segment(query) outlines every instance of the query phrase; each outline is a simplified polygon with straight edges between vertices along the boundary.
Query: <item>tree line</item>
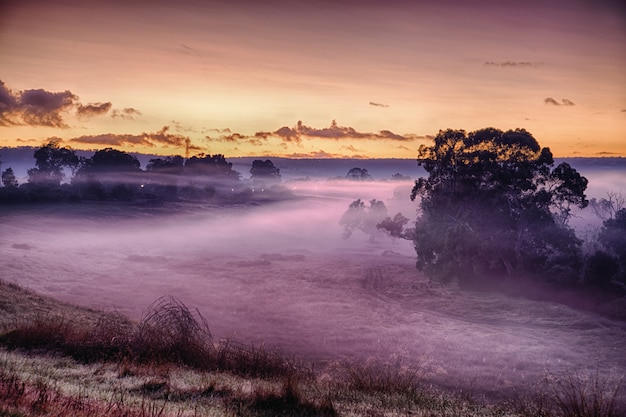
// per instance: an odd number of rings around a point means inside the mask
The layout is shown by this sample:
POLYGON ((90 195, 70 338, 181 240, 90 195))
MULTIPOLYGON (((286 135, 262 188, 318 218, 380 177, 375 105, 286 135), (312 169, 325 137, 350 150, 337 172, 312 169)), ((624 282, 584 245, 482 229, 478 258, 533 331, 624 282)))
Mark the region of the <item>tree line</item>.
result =
MULTIPOLYGON (((29 169, 27 183, 19 184, 11 167, 2 171, 0 194, 0 202, 8 203, 17 202, 101 200, 116 200, 129 201, 136 198, 175 199, 179 198, 204 199, 219 196, 229 200, 244 201, 251 198, 252 188, 241 182, 241 176, 221 154, 210 155, 202 153, 187 159, 177 156, 151 159, 143 171, 136 157, 126 152, 110 148, 98 150, 89 158, 79 156, 70 147, 62 147, 58 141, 50 141, 34 151, 35 167, 29 169), (69 182, 67 176, 70 172, 69 182)), ((277 190, 276 186, 281 180, 280 170, 268 159, 253 161, 250 171, 251 186, 267 187, 267 191, 279 191, 284 193, 284 189, 277 190)))

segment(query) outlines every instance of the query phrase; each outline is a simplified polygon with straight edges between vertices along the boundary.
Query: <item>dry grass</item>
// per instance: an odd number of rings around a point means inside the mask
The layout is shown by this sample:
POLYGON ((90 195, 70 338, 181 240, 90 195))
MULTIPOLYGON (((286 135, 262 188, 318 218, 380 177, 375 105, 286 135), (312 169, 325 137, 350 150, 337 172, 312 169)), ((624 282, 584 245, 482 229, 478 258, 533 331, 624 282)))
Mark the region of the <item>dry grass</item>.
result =
POLYGON ((139 323, 135 323, 120 315, 89 311, 73 314, 77 307, 64 306, 13 286, 3 286, 0 294, 12 293, 1 310, 4 330, 0 342, 11 351, 0 350, 0 417, 61 416, 149 417, 194 416, 391 416, 467 416, 617 417, 625 415, 624 388, 621 379, 613 380, 598 374, 565 373, 559 376, 551 375, 533 389, 499 405, 482 404, 458 392, 443 391, 429 386, 419 366, 406 366, 399 355, 387 362, 346 360, 332 365, 318 373, 302 363, 279 352, 230 340, 214 341, 206 320, 196 311, 191 311, 178 299, 169 296, 159 299, 149 307, 139 323), (12 300, 32 306, 20 317, 12 300))

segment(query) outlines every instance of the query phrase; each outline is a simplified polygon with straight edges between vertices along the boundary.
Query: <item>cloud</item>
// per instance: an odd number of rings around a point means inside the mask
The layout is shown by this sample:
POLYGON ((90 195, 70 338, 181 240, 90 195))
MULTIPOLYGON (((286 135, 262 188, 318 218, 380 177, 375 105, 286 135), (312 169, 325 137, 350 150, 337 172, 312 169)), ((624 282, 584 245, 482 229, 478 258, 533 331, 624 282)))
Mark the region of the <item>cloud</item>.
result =
POLYGON ((85 105, 79 104, 77 105, 76 112, 79 117, 91 117, 100 115, 105 114, 110 110, 112 106, 111 102, 102 103, 92 103, 85 105))
POLYGON ((269 137, 275 137, 279 138, 285 142, 301 143, 303 138, 325 139, 334 140, 356 139, 377 140, 409 141, 414 140, 414 136, 410 135, 400 135, 388 130, 382 130, 377 133, 367 132, 360 132, 351 127, 339 126, 334 119, 329 127, 320 129, 311 127, 303 124, 302 121, 298 121, 296 126, 292 127, 284 126, 273 132, 257 132, 254 137, 266 139, 269 137))
POLYGON ((601 156, 612 156, 619 155, 618 153, 606 151, 602 151, 600 152, 596 152, 596 155, 601 156))
POLYGON ((488 61, 484 62, 485 67, 486 66, 498 67, 507 68, 530 68, 539 66, 544 64, 540 62, 518 61, 503 61, 501 62, 488 61))
POLYGON ((626 109, 621 109, 621 112, 626 112, 626 109))
POLYGON ((182 135, 169 133, 169 126, 164 126, 161 130, 151 133, 143 133, 138 135, 128 134, 115 134, 111 133, 96 135, 86 135, 70 139, 69 142, 76 143, 93 145, 116 146, 142 146, 153 147, 157 146, 169 148, 170 147, 176 147, 180 148, 185 147, 189 144, 189 150, 200 150, 203 148, 191 144, 189 137, 182 135))
POLYGON ((558 106, 574 106, 575 104, 574 102, 568 99, 562 99, 561 103, 560 103, 552 97, 549 97, 544 99, 544 103, 547 104, 558 106))
POLYGON ((142 114, 139 110, 132 108, 125 108, 121 110, 115 109, 114 109, 111 114, 112 119, 113 118, 119 118, 129 120, 134 120, 138 117, 142 115, 142 114))
POLYGON ((369 103, 371 106, 387 108, 389 107, 389 105, 381 103, 374 102, 370 101, 369 103))
POLYGON ((315 151, 304 153, 292 153, 283 156, 287 158, 302 159, 320 159, 341 158, 346 156, 339 154, 334 154, 321 150, 317 150, 319 151, 315 151))
POLYGON ((65 128, 69 127, 64 120, 64 114, 78 104, 78 97, 67 90, 63 92, 51 92, 41 89, 33 89, 15 92, 10 89, 0 79, 0 126, 18 126, 22 125, 56 127, 57 128, 65 128))

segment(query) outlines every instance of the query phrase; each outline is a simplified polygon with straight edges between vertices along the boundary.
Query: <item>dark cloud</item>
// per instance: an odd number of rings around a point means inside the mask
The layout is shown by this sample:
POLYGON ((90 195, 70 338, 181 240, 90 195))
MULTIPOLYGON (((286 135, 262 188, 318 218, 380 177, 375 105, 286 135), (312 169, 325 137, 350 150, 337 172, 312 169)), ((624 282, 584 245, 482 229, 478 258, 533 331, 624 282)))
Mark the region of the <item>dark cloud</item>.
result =
POLYGON ((574 102, 568 99, 564 99, 560 102, 551 97, 549 97, 544 99, 544 103, 547 104, 558 106, 574 106, 575 104, 574 102))
POLYGON ((621 112, 626 112, 626 109, 621 109, 621 112))
POLYGON ((130 120, 134 120, 138 117, 142 115, 142 114, 139 110, 132 108, 125 108, 121 110, 115 109, 111 112, 111 117, 114 118, 120 118, 130 120))
POLYGON ((390 106, 389 105, 381 103, 374 102, 370 101, 369 103, 371 106, 380 107, 386 108, 390 106))
POLYGON ((509 68, 525 68, 536 67, 542 65, 542 63, 535 62, 521 61, 503 61, 501 62, 488 61, 484 62, 485 67, 486 66, 498 67, 509 68))
POLYGON ((78 97, 69 91, 59 92, 51 92, 41 89, 34 89, 15 92, 10 89, 0 79, 0 126, 17 126, 22 125, 56 127, 57 128, 67 128, 68 126, 64 120, 64 114, 73 107, 78 104, 78 97))
POLYGON ((597 152, 596 155, 601 156, 614 156, 619 155, 618 153, 606 151, 600 151, 602 152, 597 152))
POLYGON ((105 114, 110 110, 112 106, 111 102, 107 102, 105 103, 91 103, 86 105, 78 104, 76 110, 77 115, 83 117, 91 117, 100 115, 105 114))
POLYGON ((111 133, 96 135, 87 135, 78 137, 69 140, 69 142, 94 145, 115 146, 144 146, 153 147, 157 146, 164 147, 186 147, 189 143, 189 149, 197 150, 201 150, 201 148, 190 143, 189 137, 182 135, 169 133, 169 127, 165 126, 161 130, 151 133, 143 133, 138 135, 128 134, 115 134, 111 133))

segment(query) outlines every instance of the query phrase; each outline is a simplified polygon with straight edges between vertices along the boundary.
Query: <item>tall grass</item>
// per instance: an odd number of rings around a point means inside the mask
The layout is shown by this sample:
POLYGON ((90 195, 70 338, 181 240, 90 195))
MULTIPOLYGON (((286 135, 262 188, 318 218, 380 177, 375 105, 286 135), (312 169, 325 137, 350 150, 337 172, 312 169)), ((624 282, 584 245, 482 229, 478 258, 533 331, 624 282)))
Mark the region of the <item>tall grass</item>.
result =
POLYGON ((405 366, 400 355, 385 363, 348 360, 334 364, 325 370, 329 381, 301 363, 279 352, 230 340, 214 341, 206 321, 197 310, 192 312, 175 297, 163 297, 154 302, 138 324, 116 314, 103 314, 98 321, 74 321, 62 316, 48 315, 26 322, 15 322, 9 330, 0 335, 0 343, 9 348, 41 352, 57 352, 83 363, 111 363, 120 368, 116 378, 123 380, 143 373, 147 376, 126 393, 105 401, 84 396, 69 395, 43 379, 29 379, 0 368, 0 416, 47 416, 162 417, 198 415, 195 408, 186 403, 201 400, 214 405, 222 414, 243 417, 278 416, 312 416, 369 415, 374 416, 429 415, 551 417, 618 417, 626 415, 622 378, 617 381, 603 377, 598 371, 593 375, 583 375, 575 372, 547 378, 545 384, 504 404, 494 407, 473 403, 472 399, 426 387, 419 367, 405 366), (248 390, 234 384, 226 386, 211 382, 199 387, 179 387, 169 379, 173 368, 195 369, 207 373, 225 372, 251 384, 248 390), (131 395, 142 400, 129 404, 123 396, 131 395), (166 407, 172 402, 183 405, 179 408, 166 407))

